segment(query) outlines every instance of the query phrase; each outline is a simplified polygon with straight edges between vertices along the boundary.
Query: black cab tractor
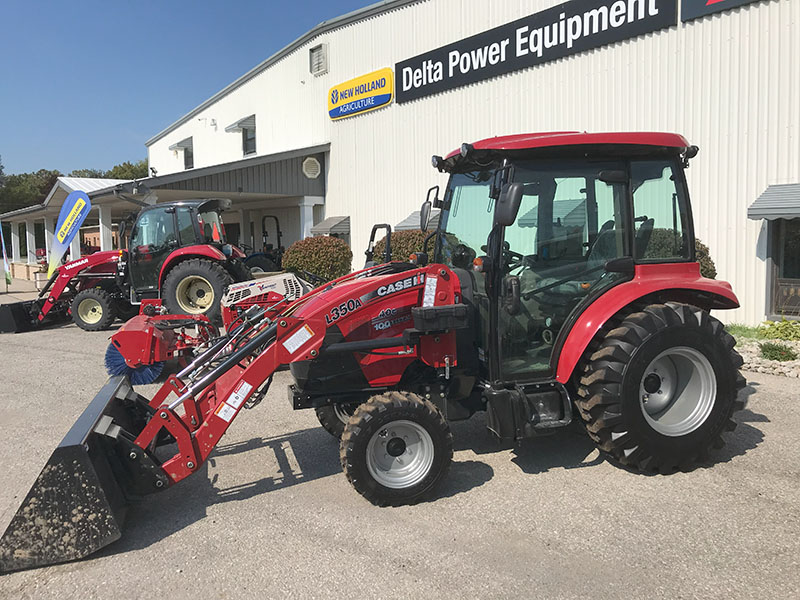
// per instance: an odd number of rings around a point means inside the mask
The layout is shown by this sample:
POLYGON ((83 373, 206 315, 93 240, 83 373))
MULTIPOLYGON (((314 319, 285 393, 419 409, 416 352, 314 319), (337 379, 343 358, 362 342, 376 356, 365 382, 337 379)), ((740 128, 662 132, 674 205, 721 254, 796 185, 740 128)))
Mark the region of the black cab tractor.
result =
POLYGON ((244 246, 243 247, 247 254, 245 259, 245 263, 254 273, 263 272, 276 272, 281 270, 282 266, 282 259, 285 249, 281 243, 282 233, 278 217, 273 215, 264 215, 261 222, 262 228, 262 246, 259 250, 244 246), (276 244, 269 243, 269 237, 267 224, 268 220, 274 220, 276 235, 276 244))
MULTIPOLYGON (((243 261, 244 253, 226 242, 224 226, 220 213, 231 206, 230 199, 199 199, 163 203, 143 208, 135 218, 127 250, 100 251, 60 265, 44 287, 36 300, 0 307, 0 332, 23 331, 44 322, 46 318, 70 315, 76 324, 87 331, 107 330, 117 317, 125 320, 138 313, 138 307, 144 299, 160 299, 169 312, 196 315, 203 314, 216 321, 220 320, 220 301, 229 283, 252 278, 243 261)), ((125 239, 128 219, 121 222, 119 234, 121 242, 125 239)))
POLYGON ((433 157, 434 167, 450 176, 444 195, 422 204, 421 227, 425 231, 432 206, 442 209, 437 230, 428 235, 429 248, 409 260, 369 266, 268 308, 254 304, 240 314, 237 321, 148 399, 134 390, 125 375, 111 377, 55 451, 0 541, 0 570, 13 570, 81 558, 121 537, 124 506, 142 495, 174 486, 200 468, 238 414, 265 399, 275 370, 287 364, 294 381, 288 393, 293 409, 336 407, 341 419, 339 455, 344 474, 358 493, 376 505, 404 505, 432 496, 453 459, 451 423, 484 411, 489 432, 510 444, 548 434, 579 419, 604 456, 637 471, 666 474, 714 459, 709 453, 735 425, 733 413, 744 406, 739 392, 745 385, 734 340, 710 311, 739 307, 730 284, 702 277, 695 255, 694 228, 684 170, 698 150, 679 135, 667 133, 556 133, 501 136, 466 145, 445 157, 433 157), (71 518, 89 511, 95 519, 71 518))

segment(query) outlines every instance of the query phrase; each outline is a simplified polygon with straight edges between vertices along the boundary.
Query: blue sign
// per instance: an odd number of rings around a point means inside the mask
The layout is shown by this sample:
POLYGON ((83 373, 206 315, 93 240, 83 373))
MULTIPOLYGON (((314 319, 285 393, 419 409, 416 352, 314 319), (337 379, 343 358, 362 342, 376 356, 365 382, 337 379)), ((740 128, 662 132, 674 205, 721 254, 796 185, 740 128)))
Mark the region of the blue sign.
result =
MULTIPOLYGON (((50 252, 48 271, 48 278, 52 275, 91 209, 91 203, 87 193, 80 191, 74 191, 67 196, 60 212, 50 252)), ((71 257, 75 259, 79 257, 71 257)))

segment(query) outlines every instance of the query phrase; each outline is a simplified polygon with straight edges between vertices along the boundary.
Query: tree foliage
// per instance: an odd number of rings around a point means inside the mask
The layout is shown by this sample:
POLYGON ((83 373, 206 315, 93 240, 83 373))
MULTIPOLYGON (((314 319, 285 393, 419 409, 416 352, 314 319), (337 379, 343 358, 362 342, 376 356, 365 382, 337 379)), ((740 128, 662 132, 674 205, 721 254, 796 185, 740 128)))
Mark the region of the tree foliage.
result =
POLYGON ((0 189, 2 189, 4 185, 5 181, 5 177, 4 170, 2 162, 2 158, 0 155, 0 189))
POLYGON ((147 177, 148 173, 148 163, 147 159, 143 159, 134 163, 127 161, 113 167, 108 171, 106 173, 104 177, 112 179, 139 179, 147 177))

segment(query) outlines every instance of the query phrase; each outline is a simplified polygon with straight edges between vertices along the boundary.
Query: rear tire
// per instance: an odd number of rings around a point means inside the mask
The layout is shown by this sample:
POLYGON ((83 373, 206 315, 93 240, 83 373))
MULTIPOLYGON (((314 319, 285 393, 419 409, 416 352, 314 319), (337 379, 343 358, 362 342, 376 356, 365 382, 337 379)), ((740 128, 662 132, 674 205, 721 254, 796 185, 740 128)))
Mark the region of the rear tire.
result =
POLYGON ((379 506, 413 504, 431 493, 447 471, 453 457, 452 436, 447 421, 432 403, 411 393, 390 392, 373 398, 360 405, 344 428, 340 448, 340 457, 344 473, 355 489, 370 502, 379 506))
POLYGON ((580 382, 577 406, 590 436, 601 450, 623 464, 645 471, 668 473, 678 469, 688 469, 707 458, 708 448, 723 446, 721 434, 736 428, 731 415, 745 405, 736 398, 746 382, 738 371, 744 361, 734 349, 735 341, 724 329, 723 325, 706 311, 686 304, 651 305, 626 317, 618 327, 608 332, 597 350, 585 358, 586 368, 580 382))
POLYGON ((203 314, 216 324, 221 323, 221 313, 220 302, 226 289, 233 281, 232 276, 220 265, 207 259, 190 259, 180 263, 169 271, 162 286, 162 299, 169 312, 173 314, 203 314))
POLYGON ((245 265, 253 272, 263 272, 267 273, 272 272, 276 272, 280 270, 273 260, 271 260, 265 256, 253 256, 245 259, 245 265))
POLYGON ((341 439, 345 426, 358 407, 360 403, 342 403, 328 406, 319 407, 315 411, 321 426, 335 438, 341 439))
POLYGON ((98 331, 108 329, 116 318, 117 314, 114 300, 108 292, 100 288, 92 288, 81 291, 76 295, 71 304, 71 311, 73 322, 85 331, 98 331))

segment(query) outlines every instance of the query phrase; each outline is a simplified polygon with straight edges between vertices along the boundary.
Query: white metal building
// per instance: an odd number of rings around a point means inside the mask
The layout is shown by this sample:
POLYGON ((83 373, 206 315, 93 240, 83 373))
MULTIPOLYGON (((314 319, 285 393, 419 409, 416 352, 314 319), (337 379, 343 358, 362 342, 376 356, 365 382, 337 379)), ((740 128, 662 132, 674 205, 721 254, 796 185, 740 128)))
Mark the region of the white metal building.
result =
POLYGON ((800 0, 602 0, 483 2, 472 0, 388 0, 323 23, 242 76, 146 142, 155 177, 139 183, 159 200, 202 195, 231 197, 237 210, 225 222, 238 222, 241 241, 259 240, 262 214, 279 215, 287 244, 308 234, 327 217, 348 217, 356 267, 373 223, 399 224, 418 208, 430 186, 447 180, 430 166, 431 154, 445 154, 463 143, 497 135, 542 131, 669 131, 681 133, 701 149, 688 171, 697 236, 709 246, 720 277, 732 282, 743 308, 719 316, 729 321, 755 323, 774 313, 798 311, 780 299, 800 294, 800 263, 790 255, 800 213, 800 186, 790 195, 788 212, 748 213, 748 209, 772 185, 800 183, 800 0))

